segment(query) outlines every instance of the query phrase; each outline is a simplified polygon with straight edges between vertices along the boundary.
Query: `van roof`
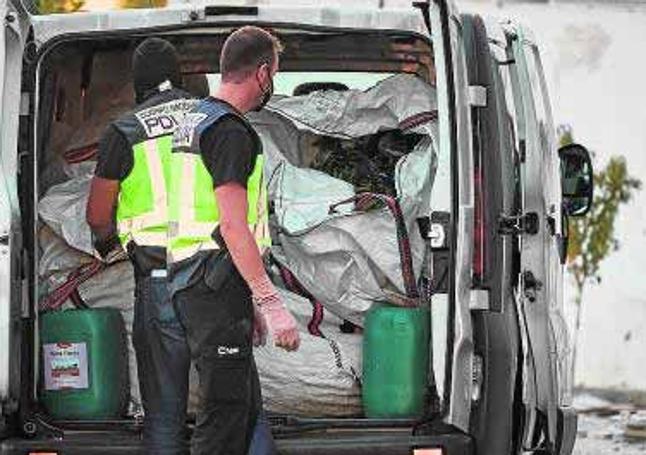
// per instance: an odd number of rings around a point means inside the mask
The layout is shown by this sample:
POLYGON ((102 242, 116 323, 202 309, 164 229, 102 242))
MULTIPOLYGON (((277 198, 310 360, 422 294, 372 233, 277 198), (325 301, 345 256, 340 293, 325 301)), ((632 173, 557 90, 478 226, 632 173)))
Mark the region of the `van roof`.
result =
POLYGON ((415 7, 391 9, 380 9, 376 7, 320 7, 285 5, 267 5, 231 7, 217 6, 197 6, 190 4, 181 4, 157 9, 133 9, 30 16, 37 43, 45 43, 58 36, 71 34, 101 32, 109 32, 148 29, 172 29, 184 26, 197 27, 201 25, 209 26, 215 24, 234 27, 243 24, 264 24, 278 27, 323 28, 408 31, 428 35, 421 12, 415 7))

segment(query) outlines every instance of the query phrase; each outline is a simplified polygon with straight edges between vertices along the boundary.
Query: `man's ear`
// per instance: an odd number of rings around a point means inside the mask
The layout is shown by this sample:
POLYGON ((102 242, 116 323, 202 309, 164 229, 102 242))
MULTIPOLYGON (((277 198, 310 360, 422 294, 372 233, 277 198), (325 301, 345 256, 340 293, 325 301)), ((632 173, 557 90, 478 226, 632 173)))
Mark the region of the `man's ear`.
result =
POLYGON ((256 76, 257 78, 263 85, 267 83, 267 78, 271 77, 269 65, 266 63, 262 63, 257 69, 256 76))

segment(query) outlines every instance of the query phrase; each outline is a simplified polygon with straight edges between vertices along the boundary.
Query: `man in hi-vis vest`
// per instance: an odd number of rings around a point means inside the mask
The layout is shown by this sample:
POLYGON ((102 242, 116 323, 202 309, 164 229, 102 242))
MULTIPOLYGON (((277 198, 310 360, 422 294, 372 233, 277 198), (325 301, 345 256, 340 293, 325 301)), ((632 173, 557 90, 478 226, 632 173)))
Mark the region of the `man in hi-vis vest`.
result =
POLYGON ((176 311, 186 330, 189 347, 199 375, 201 401, 192 442, 192 455, 245 455, 260 406, 260 388, 252 350, 252 338, 259 342, 268 327, 275 344, 289 351, 297 349, 300 341, 295 321, 268 277, 263 265, 261 250, 271 244, 267 224, 267 195, 263 180, 263 157, 259 137, 243 116, 248 111, 261 109, 273 94, 273 78, 278 68, 280 44, 271 34, 257 27, 243 27, 230 35, 224 43, 220 57, 221 84, 214 96, 205 99, 187 116, 174 134, 169 197, 169 279, 176 311))
POLYGON ((145 415, 144 426, 144 443, 148 453, 158 455, 187 455, 186 413, 190 356, 183 329, 173 309, 167 284, 166 252, 168 220, 167 207, 168 179, 173 133, 185 114, 196 106, 198 101, 179 88, 181 78, 176 50, 168 41, 158 38, 148 38, 134 50, 132 68, 137 107, 108 126, 99 143, 98 160, 87 206, 87 220, 93 232, 96 251, 109 263, 125 258, 127 252, 134 266, 135 278, 135 313, 133 327, 133 343, 136 351, 139 383, 145 415))

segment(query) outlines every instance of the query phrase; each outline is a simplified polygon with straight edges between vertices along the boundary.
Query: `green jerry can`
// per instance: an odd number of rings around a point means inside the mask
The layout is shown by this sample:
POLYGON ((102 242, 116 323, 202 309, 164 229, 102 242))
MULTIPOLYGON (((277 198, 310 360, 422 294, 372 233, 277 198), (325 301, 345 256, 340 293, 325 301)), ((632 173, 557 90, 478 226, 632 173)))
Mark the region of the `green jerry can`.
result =
POLYGON ((373 307, 366 315, 364 329, 362 395, 365 415, 369 418, 412 418, 421 416, 424 411, 425 396, 427 391, 430 332, 430 316, 428 308, 404 308, 381 304, 373 307))
POLYGON ((41 401, 52 416, 57 419, 90 420, 119 418, 124 412, 127 404, 128 390, 126 333, 124 323, 119 310, 112 308, 100 308, 98 309, 79 309, 44 313, 40 317, 41 369, 41 401))

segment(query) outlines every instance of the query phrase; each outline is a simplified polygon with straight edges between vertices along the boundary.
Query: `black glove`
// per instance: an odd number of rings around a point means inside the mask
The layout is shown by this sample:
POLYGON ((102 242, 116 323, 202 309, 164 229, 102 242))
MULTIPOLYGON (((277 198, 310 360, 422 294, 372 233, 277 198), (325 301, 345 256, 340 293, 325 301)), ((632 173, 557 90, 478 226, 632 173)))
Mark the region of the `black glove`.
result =
POLYGON ((105 263, 109 265, 121 261, 128 259, 128 255, 121 245, 118 235, 115 233, 103 239, 94 238, 94 246, 99 255, 105 263))

